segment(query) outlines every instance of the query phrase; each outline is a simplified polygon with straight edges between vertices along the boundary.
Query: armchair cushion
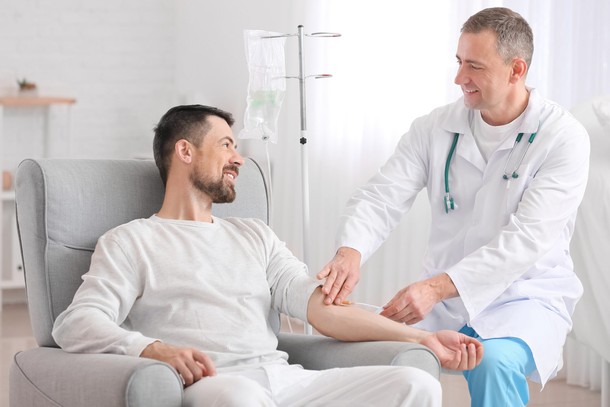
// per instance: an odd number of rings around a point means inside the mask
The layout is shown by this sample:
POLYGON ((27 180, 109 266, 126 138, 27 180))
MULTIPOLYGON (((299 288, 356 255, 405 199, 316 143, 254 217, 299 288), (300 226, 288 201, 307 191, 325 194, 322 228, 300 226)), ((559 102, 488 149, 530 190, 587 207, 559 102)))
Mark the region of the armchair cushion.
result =
POLYGON ((288 353, 290 364, 301 364, 305 369, 318 370, 340 367, 347 367, 373 365, 414 366, 426 371, 436 378, 440 378, 440 364, 435 354, 428 348, 422 345, 411 343, 387 341, 367 342, 343 342, 319 335, 304 335, 285 333, 280 333, 278 337, 279 343, 278 348, 288 353))
POLYGON ((110 354, 71 354, 55 348, 41 347, 16 354, 10 372, 10 405, 15 406, 123 406, 156 406, 179 407, 182 403, 182 382, 175 370, 167 364, 150 359, 110 354))

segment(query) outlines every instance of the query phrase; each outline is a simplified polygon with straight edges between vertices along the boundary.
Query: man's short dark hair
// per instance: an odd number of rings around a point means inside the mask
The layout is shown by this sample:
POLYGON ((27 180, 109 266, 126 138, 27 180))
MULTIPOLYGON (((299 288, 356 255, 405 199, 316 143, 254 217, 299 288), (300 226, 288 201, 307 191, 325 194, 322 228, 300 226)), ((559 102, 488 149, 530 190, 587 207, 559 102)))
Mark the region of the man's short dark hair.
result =
POLYGON ((207 119, 211 116, 216 116, 225 120, 230 127, 234 124, 233 116, 229 113, 220 109, 213 107, 201 105, 181 105, 169 109, 162 117, 154 130, 153 152, 155 161, 164 184, 166 184, 170 165, 176 142, 179 140, 184 139, 199 147, 204 137, 209 131, 211 126, 207 119))

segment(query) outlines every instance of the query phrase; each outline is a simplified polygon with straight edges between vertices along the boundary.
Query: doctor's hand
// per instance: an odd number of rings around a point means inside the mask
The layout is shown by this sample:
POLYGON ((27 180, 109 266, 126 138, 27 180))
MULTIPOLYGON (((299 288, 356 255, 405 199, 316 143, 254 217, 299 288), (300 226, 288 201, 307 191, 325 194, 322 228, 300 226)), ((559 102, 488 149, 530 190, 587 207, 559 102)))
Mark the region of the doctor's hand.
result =
POLYGON ((361 255, 357 250, 347 247, 340 247, 337 251, 334 257, 316 276, 318 280, 326 279, 322 287, 322 291, 326 296, 323 302, 328 305, 334 303, 338 305, 342 304, 347 298, 352 291, 359 280, 361 255))
POLYGON ((431 334, 419 342, 431 349, 437 356, 443 368, 454 370, 470 370, 477 366, 481 361, 484 353, 483 345, 475 339, 455 331, 443 330, 431 334))
POLYGON ((441 274, 412 284, 402 289, 385 305, 383 311, 379 314, 395 321, 402 322, 410 325, 421 321, 432 309, 436 303, 444 299, 454 297, 458 295, 457 289, 450 278, 445 272, 441 274))
POLYGON ((139 356, 158 360, 169 364, 176 369, 183 380, 185 388, 205 377, 210 376, 214 376, 216 373, 214 364, 210 358, 205 354, 197 349, 176 347, 159 341, 157 341, 148 345, 139 356))

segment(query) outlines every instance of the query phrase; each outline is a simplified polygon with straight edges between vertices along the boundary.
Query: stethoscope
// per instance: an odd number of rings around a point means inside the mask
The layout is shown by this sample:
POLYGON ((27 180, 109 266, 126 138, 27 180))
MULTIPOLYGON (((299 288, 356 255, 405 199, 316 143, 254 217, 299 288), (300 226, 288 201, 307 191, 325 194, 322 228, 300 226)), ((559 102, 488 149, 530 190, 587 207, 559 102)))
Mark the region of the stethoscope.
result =
MULTIPOLYGON (((512 156, 515 149, 522 139, 525 133, 519 133, 515 140, 505 164, 502 177, 504 180, 515 179, 519 177, 517 170, 521 165, 528 150, 535 138, 537 133, 532 133, 529 138, 526 147, 521 154, 517 163, 514 167, 513 171, 507 171, 508 165, 511 161, 512 156)), ((454 200, 450 193, 449 184, 449 173, 451 160, 455 151, 459 137, 459 133, 454 133, 454 138, 445 163, 444 181, 445 189, 444 204, 446 213, 457 208, 454 200)))

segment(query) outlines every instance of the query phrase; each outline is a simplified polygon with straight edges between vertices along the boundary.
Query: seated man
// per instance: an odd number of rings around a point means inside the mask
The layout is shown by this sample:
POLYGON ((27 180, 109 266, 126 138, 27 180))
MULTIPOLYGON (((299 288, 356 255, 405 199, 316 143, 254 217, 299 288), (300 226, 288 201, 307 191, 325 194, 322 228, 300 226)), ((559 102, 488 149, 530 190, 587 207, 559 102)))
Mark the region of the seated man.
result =
POLYGON ((194 105, 173 107, 162 118, 155 130, 154 156, 166 189, 163 203, 157 214, 147 219, 138 219, 109 231, 99 239, 87 273, 71 304, 56 320, 53 335, 57 343, 68 352, 113 353, 146 357, 166 362, 175 368, 185 382, 185 405, 232 405, 247 406, 332 404, 340 400, 345 405, 384 405, 441 406, 441 391, 439 382, 426 372, 412 367, 377 366, 311 371, 287 363, 286 354, 277 350, 277 340, 268 319, 271 309, 308 321, 321 333, 344 341, 387 340, 419 342, 431 348, 439 357, 444 367, 462 370, 474 368, 481 360, 483 350, 479 341, 453 331, 425 332, 357 308, 326 305, 318 282, 307 274, 305 265, 296 259, 265 223, 254 219, 220 219, 211 215, 212 203, 231 202, 235 197, 235 184, 243 159, 237 151, 230 127, 234 123, 231 115, 215 108, 194 105))

